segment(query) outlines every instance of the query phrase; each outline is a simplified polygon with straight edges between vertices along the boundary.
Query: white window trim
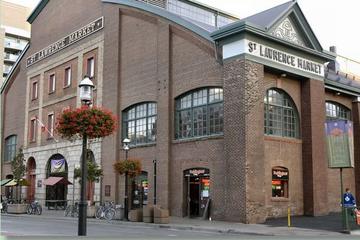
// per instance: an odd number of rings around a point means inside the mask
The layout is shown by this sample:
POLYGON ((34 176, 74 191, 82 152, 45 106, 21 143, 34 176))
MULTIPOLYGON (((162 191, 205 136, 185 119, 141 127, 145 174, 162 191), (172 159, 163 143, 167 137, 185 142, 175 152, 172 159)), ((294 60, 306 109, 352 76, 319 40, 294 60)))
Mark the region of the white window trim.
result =
POLYGON ((53 138, 54 137, 54 133, 55 117, 54 112, 50 112, 49 114, 48 112, 48 121, 47 125, 48 129, 47 137, 49 138, 53 138), (50 125, 49 123, 49 117, 52 116, 51 123, 50 125))
POLYGON ((65 80, 64 83, 64 88, 69 87, 71 84, 72 78, 71 80, 72 76, 72 70, 71 66, 69 66, 65 68, 64 73, 65 71, 64 76, 65 80))
POLYGON ((91 70, 87 69, 87 71, 89 75, 89 77, 94 77, 95 73, 95 58, 93 57, 91 57, 87 59, 87 67, 88 69, 89 67, 89 61, 90 63, 90 69, 91 70))
POLYGON ((54 93, 56 90, 56 77, 55 73, 51 73, 53 74, 50 74, 49 79, 49 93, 54 93), (53 83, 51 86, 50 82, 53 81, 53 83), (53 75, 53 79, 52 81, 52 77, 53 75), (50 88, 52 85, 52 89, 50 88))
POLYGON ((34 142, 36 141, 36 137, 37 131, 36 133, 37 124, 36 117, 32 118, 31 117, 30 126, 30 142, 34 142), (32 124, 33 123, 35 124, 32 124))
POLYGON ((31 92, 32 96, 31 95, 32 99, 32 100, 36 100, 38 97, 38 81, 33 81, 32 84, 32 94, 31 92), (34 84, 36 87, 37 88, 34 88, 34 84), (34 92, 35 90, 35 94, 34 92))

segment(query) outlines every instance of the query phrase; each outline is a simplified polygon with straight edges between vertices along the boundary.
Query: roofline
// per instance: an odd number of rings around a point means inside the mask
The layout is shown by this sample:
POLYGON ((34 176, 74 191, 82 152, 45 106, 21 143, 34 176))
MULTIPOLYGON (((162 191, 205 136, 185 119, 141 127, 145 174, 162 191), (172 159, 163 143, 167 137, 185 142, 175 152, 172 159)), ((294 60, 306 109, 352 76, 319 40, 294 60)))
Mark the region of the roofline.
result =
POLYGON ((31 24, 33 23, 36 18, 40 13, 45 6, 46 6, 49 1, 50 0, 41 0, 34 9, 30 15, 27 19, 27 21, 31 24))
POLYGON ((336 58, 336 54, 326 51, 319 52, 309 48, 306 48, 273 36, 269 34, 267 34, 264 28, 250 22, 244 21, 240 21, 233 23, 211 33, 210 35, 215 41, 219 41, 224 38, 228 37, 234 34, 237 34, 243 32, 248 32, 280 44, 293 48, 297 50, 304 51, 308 53, 322 58, 326 60, 333 60, 336 58))
POLYGON ((24 56, 26 52, 30 46, 30 43, 27 43, 27 44, 23 50, 22 49, 21 55, 20 55, 15 63, 11 69, 10 73, 7 76, 5 80, 1 86, 0 90, 0 94, 2 94, 8 83, 10 78, 11 78, 15 70, 20 62, 24 56))
POLYGON ((340 83, 330 80, 326 78, 324 80, 324 84, 326 89, 330 89, 336 91, 337 91, 351 95, 356 96, 360 96, 360 89, 352 86, 350 86, 340 83))
POLYGON ((210 37, 210 32, 209 32, 202 28, 174 14, 163 9, 162 8, 136 1, 126 0, 102 0, 102 2, 107 3, 118 4, 142 10, 148 12, 152 13, 175 23, 182 26, 187 29, 195 33, 205 39, 213 43, 214 42, 213 38, 210 37))
POLYGON ((213 7, 209 5, 203 3, 196 0, 186 0, 189 2, 199 6, 207 8, 207 9, 212 10, 216 12, 220 13, 226 16, 234 18, 238 20, 240 20, 240 17, 235 14, 233 14, 228 12, 215 7, 213 7))

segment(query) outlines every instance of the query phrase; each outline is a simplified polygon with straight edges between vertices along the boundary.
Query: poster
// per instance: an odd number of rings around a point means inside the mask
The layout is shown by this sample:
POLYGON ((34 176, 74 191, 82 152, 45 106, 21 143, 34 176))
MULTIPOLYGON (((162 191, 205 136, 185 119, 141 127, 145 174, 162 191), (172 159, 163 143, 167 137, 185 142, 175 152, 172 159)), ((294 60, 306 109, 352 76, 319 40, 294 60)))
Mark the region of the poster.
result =
POLYGON ((65 159, 55 159, 51 160, 51 173, 60 173, 65 172, 65 159))
POLYGON ((328 156, 329 168, 350 168, 354 167, 354 151, 353 128, 353 123, 348 120, 336 120, 332 121, 327 121, 325 125, 326 133, 326 139, 328 156))

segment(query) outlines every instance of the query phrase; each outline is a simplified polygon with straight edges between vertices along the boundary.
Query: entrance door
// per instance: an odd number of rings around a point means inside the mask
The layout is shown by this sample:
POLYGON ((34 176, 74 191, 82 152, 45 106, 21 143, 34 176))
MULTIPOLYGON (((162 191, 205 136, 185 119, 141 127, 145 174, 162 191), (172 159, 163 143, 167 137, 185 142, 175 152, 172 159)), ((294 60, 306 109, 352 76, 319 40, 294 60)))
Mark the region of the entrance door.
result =
POLYGON ((204 168, 200 168, 194 169, 185 170, 184 173, 185 180, 184 193, 186 204, 186 215, 189 217, 202 217, 206 211, 209 205, 210 195, 210 181, 209 170, 204 168))
POLYGON ((191 177, 190 180, 190 216, 198 217, 200 213, 199 209, 200 197, 200 184, 199 177, 191 177))

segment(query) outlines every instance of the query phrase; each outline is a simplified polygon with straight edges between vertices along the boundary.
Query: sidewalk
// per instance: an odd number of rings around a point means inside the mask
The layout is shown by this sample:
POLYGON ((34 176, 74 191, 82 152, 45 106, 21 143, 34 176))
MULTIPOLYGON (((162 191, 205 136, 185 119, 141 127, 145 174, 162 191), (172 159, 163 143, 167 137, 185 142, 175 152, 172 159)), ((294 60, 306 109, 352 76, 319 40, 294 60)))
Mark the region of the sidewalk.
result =
MULTIPOLYGON (((257 236, 287 236, 298 237, 302 236, 307 237, 315 237, 319 236, 324 237, 345 237, 350 235, 341 232, 341 219, 340 214, 330 214, 330 215, 319 217, 308 217, 300 216, 291 218, 292 222, 292 227, 287 227, 287 218, 272 219, 263 224, 246 224, 221 221, 209 221, 198 219, 194 219, 175 217, 170 217, 170 224, 160 224, 137 222, 130 222, 117 220, 113 220, 109 222, 105 220, 100 220, 93 218, 88 218, 87 221, 89 222, 101 224, 108 224, 129 225, 142 227, 142 226, 158 228, 165 228, 181 230, 187 230, 237 234, 245 234, 257 236)), ((77 218, 68 217, 64 217, 64 211, 60 210, 57 211, 44 209, 43 214, 39 216, 22 214, 18 215, 12 214, 6 214, 7 216, 22 217, 59 219, 77 222, 77 218)), ((355 227, 353 231, 350 232, 351 235, 360 235, 360 227, 355 227)))

